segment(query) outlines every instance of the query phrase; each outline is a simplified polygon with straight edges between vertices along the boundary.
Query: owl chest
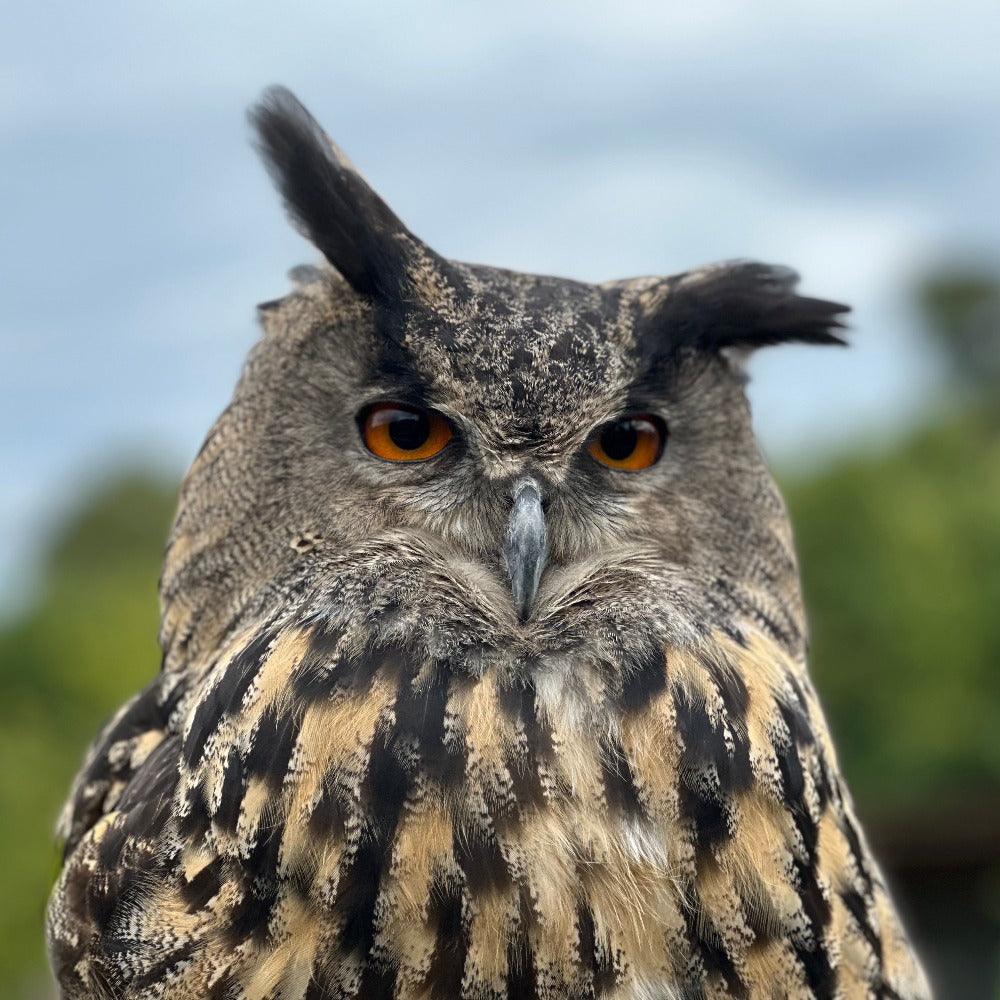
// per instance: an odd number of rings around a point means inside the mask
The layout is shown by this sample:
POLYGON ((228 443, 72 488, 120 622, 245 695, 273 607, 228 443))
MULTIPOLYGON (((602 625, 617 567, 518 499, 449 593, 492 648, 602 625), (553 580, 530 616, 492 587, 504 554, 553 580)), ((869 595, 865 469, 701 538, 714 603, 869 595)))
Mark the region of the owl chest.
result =
POLYGON ((222 717, 204 746, 201 764, 187 775, 187 796, 204 802, 214 819, 206 833, 208 854, 230 857, 251 886, 266 886, 268 906, 255 908, 260 933, 280 941, 295 936, 295 923, 308 924, 316 944, 315 960, 333 977, 350 968, 391 968, 395 980, 445 997, 592 996, 596 983, 617 984, 621 996, 670 997, 685 934, 681 878, 689 864, 669 800, 649 785, 654 771, 662 788, 673 787, 668 740, 656 751, 656 731, 638 729, 608 700, 600 674, 571 661, 526 678, 492 669, 475 675, 442 668, 405 670, 391 651, 379 653, 373 662, 339 661, 337 671, 305 675, 302 640, 292 637, 272 645, 235 718, 222 717), (268 671, 283 659, 297 666, 282 671, 272 679, 268 671))
MULTIPOLYGON (((506 686, 496 677, 451 680, 444 701, 396 699, 382 729, 376 722, 364 775, 351 773, 360 807, 356 853, 371 852, 378 881, 370 915, 375 953, 394 955, 405 977, 460 961, 467 996, 587 996, 598 980, 619 984, 623 996, 671 997, 674 974, 668 954, 685 936, 680 890, 684 842, 670 822, 654 819, 625 745, 632 736, 596 693, 579 686, 579 673, 570 684, 560 676, 533 678, 531 684, 506 686), (533 988, 510 986, 516 970, 532 977, 533 988)), ((344 860, 327 897, 335 910, 344 895, 344 860)))
POLYGON ((353 874, 366 852, 373 863, 361 866, 374 876, 370 910, 358 903, 348 919, 371 919, 371 956, 390 955, 400 979, 451 978, 463 988, 447 995, 476 997, 589 996, 598 981, 617 985, 620 997, 671 997, 676 977, 668 951, 685 936, 677 878, 682 865, 668 830, 633 810, 618 773, 613 782, 597 760, 564 757, 572 751, 555 743, 544 761, 515 732, 512 745, 494 744, 466 753, 464 769, 446 775, 436 766, 418 770, 398 815, 386 815, 385 801, 371 800, 371 811, 361 822, 357 846, 343 857, 326 899, 334 912, 355 896, 358 883, 353 874))

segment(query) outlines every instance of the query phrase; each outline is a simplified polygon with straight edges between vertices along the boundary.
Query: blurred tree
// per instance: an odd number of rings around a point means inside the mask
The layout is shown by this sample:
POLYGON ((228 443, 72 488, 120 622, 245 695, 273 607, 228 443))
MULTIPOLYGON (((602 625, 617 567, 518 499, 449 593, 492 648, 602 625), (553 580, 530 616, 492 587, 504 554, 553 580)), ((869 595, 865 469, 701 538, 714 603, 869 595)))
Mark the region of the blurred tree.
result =
POLYGON ((993 402, 1000 404, 1000 283, 999 272, 980 266, 952 266, 934 271, 926 276, 918 286, 916 299, 922 313, 925 326, 943 353, 960 387, 971 392, 975 397, 991 397, 993 402))
POLYGON ((4 887, 5 906, 0 907, 0 997, 20 996, 20 984, 28 977, 40 977, 44 968, 42 925, 44 904, 59 862, 52 832, 57 811, 86 746, 108 714, 158 669, 156 584, 164 539, 174 504, 174 488, 136 472, 115 479, 86 500, 54 539, 45 560, 42 591, 35 609, 0 633, 0 772, 0 882, 4 887))
POLYGON ((1000 788, 1000 614, 1000 441, 978 411, 920 431, 890 454, 846 457, 812 478, 784 483, 795 526, 812 637, 811 668, 833 728, 848 781, 867 813, 888 812, 923 801, 1000 788))

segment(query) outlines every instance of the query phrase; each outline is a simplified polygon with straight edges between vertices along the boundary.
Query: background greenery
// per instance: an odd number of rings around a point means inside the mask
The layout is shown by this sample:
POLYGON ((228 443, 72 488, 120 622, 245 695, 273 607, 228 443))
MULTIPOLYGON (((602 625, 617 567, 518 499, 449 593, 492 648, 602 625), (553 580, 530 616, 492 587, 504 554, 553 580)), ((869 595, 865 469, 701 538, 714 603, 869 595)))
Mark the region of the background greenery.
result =
MULTIPOLYGON (((929 407, 926 422, 890 447, 870 448, 864 441, 817 472, 781 475, 795 524, 813 635, 812 669, 833 728, 849 783, 897 882, 943 997, 997 997, 1000 916, 1000 591, 1000 282, 989 272, 961 268, 935 272, 915 293, 948 374, 939 405, 929 407), (911 848, 915 837, 926 849, 916 860, 911 848)), ((44 902, 58 864, 50 829, 85 746, 107 714, 158 669, 156 579, 176 486, 138 470, 123 472, 83 500, 47 546, 36 603, 0 631, 0 882, 0 998, 45 994, 41 926, 44 902)))

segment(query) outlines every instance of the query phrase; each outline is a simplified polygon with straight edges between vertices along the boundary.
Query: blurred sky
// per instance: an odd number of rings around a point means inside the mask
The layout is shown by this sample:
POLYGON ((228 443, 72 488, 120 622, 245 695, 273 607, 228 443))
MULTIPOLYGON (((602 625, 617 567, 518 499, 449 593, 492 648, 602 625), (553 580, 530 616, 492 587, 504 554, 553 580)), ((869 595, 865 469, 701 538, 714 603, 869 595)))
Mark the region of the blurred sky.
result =
POLYGON ((415 232, 447 256, 590 279, 670 272, 722 258, 749 257, 790 264, 803 274, 805 291, 853 304, 853 349, 779 348, 754 361, 752 395, 759 429, 769 453, 815 460, 852 438, 885 440, 920 412, 934 386, 934 366, 906 303, 907 288, 922 268, 954 252, 993 254, 1000 248, 1000 3, 845 1, 832 5, 736 0, 589 3, 429 0, 417 4, 176 0, 160 5, 96 0, 87 4, 5 4, 0 49, 0 282, 0 606, 22 599, 44 530, 90 481, 124 456, 173 471, 189 462, 214 416, 223 407, 255 331, 253 306, 286 290, 286 270, 316 256, 287 224, 249 143, 243 109, 271 82, 290 85, 415 232))

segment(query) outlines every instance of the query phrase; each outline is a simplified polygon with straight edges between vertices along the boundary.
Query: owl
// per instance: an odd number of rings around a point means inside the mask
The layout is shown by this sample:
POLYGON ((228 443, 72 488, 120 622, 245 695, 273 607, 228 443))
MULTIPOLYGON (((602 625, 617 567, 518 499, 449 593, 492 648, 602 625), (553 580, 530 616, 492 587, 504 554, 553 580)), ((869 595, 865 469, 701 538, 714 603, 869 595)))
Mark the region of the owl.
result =
POLYGON ((49 954, 64 997, 109 1000, 699 1000, 703 998, 927 998, 930 991, 859 827, 806 666, 805 623, 788 517, 751 430, 742 359, 757 347, 788 341, 836 345, 844 306, 796 294, 794 273, 749 261, 597 285, 446 260, 410 233, 287 90, 271 89, 251 114, 262 154, 293 221, 325 258, 320 266, 295 269, 291 294, 259 306, 263 334, 184 482, 161 577, 161 672, 105 725, 85 760, 59 823, 65 859, 47 911, 49 954))

